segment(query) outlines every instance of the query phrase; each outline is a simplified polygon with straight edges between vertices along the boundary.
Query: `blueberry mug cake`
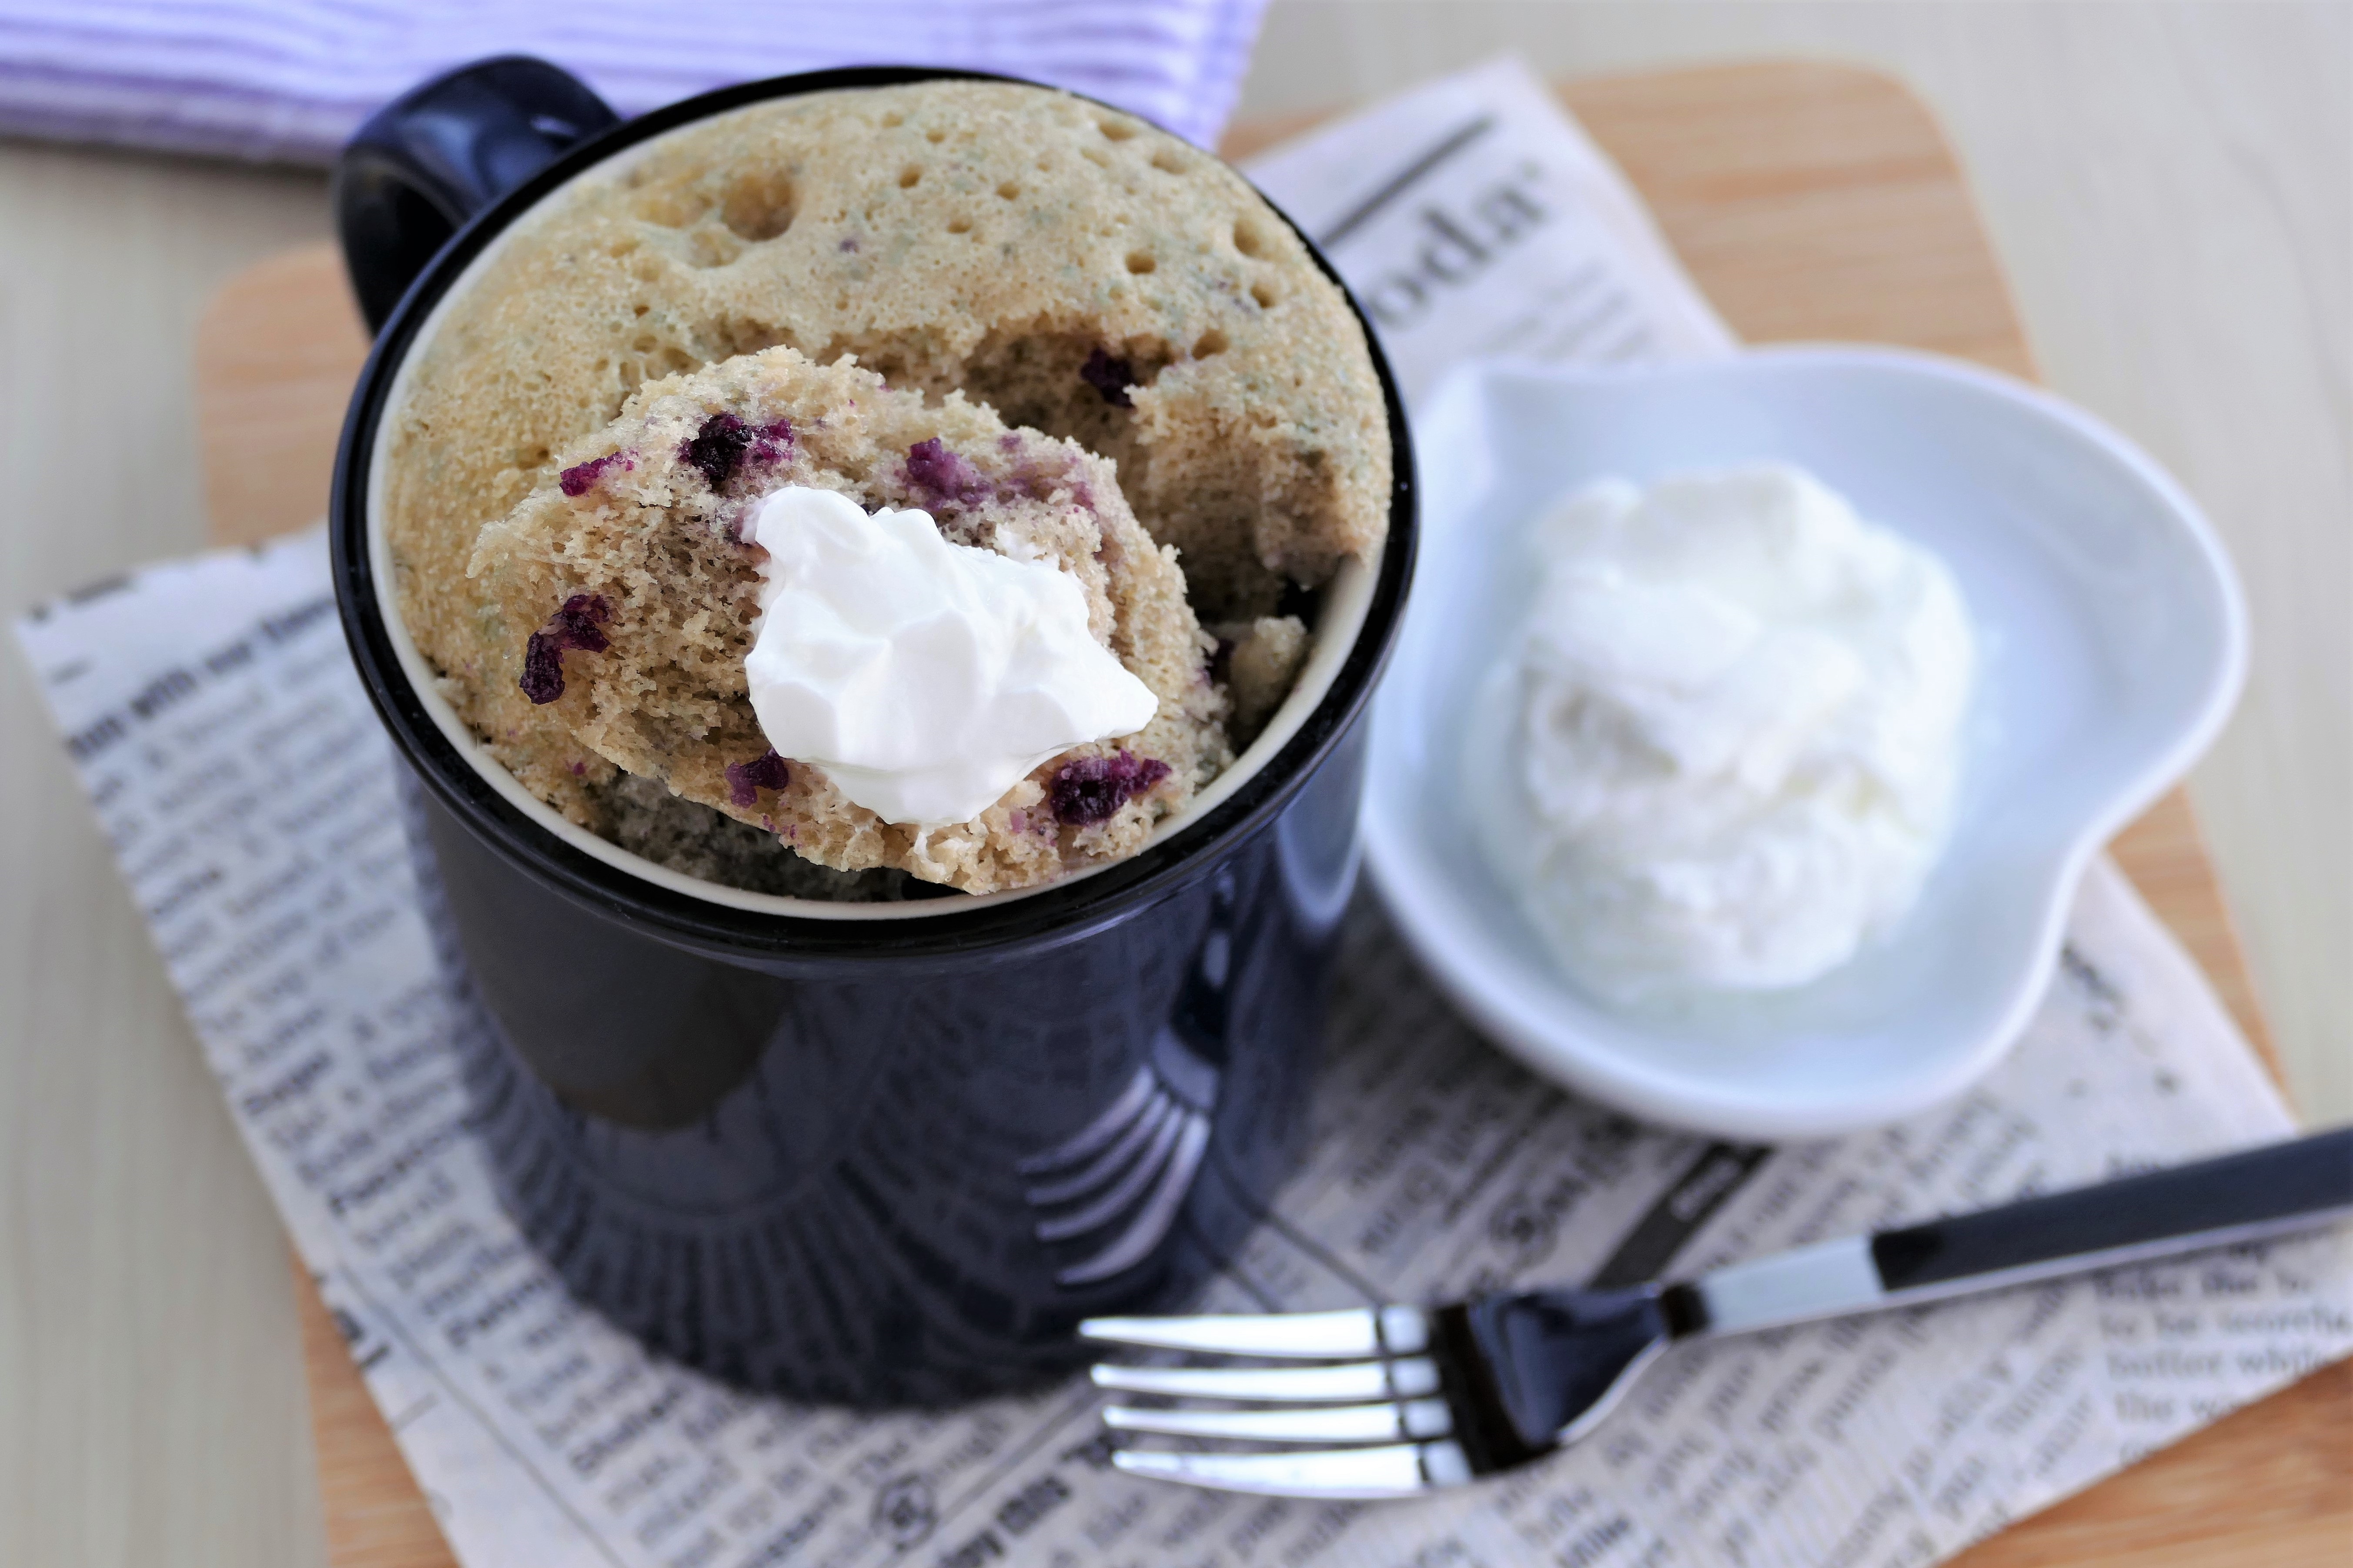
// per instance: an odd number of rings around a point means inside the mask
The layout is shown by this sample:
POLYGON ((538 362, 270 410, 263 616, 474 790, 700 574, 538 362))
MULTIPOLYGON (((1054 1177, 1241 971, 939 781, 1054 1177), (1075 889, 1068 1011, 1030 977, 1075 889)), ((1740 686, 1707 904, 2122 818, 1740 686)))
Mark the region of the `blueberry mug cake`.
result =
POLYGON ((444 313, 390 426, 383 501, 396 595, 405 622, 452 706, 518 781, 575 823, 673 869, 754 890, 844 900, 1026 888, 1132 852, 1222 771, 1281 701, 1309 650, 1301 598, 1382 542, 1391 477, 1384 399, 1357 320, 1289 227, 1225 165, 1137 120, 1045 88, 942 81, 813 94, 739 110, 664 137, 617 173, 584 176, 503 243, 444 313), (832 731, 890 729, 892 691, 953 725, 966 710, 931 679, 968 657, 1007 669, 985 722, 1029 728, 976 801, 881 787, 832 731), (813 730, 779 717, 797 676, 758 679, 772 644, 832 699, 813 730), (885 541, 940 583, 892 590, 885 541), (1091 718, 1038 718, 1056 679, 1091 718), (850 581, 884 584, 849 607, 810 595, 850 581), (1012 629, 982 637, 956 620, 958 604, 1012 629))

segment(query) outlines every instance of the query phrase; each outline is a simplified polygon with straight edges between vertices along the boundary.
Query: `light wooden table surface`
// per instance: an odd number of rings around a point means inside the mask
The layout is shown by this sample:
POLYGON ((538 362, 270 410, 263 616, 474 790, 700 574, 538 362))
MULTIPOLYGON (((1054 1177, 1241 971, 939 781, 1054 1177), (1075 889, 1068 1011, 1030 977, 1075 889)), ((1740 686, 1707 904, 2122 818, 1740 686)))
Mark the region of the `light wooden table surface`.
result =
MULTIPOLYGON (((2256 670, 2242 716, 2196 784, 2301 1100, 2321 1120, 2353 1114, 2353 647, 2348 517, 2353 507, 2347 323, 2353 300, 2353 14, 2339 6, 1294 4, 1275 0, 1244 108, 1272 112, 1355 100, 1514 44, 1551 76, 1751 53, 1828 53, 1894 68, 1941 111, 1973 174, 2048 379, 2141 438, 2209 504, 2246 573, 2258 635, 2256 670)), ((296 1330, 279 1232, 16 658, 0 660, 0 1563, 49 1568, 316 1564, 322 1557, 296 1330)), ((318 176, 0 142, 0 611, 199 543, 205 532, 187 380, 195 312, 227 273, 289 243, 327 233, 318 176)))

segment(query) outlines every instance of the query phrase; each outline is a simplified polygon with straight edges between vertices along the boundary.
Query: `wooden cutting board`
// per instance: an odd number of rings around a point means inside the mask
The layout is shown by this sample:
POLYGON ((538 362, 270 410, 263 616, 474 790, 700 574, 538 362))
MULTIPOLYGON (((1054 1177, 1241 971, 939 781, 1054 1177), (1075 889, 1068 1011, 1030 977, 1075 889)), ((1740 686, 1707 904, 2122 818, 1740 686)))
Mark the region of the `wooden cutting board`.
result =
MULTIPOLYGON (((1574 82, 1560 90, 1577 116, 1627 172, 1699 284, 1743 339, 1882 341, 1943 352, 2031 377, 2033 363, 1955 159, 1926 109, 1894 79, 1841 65, 1774 62, 1574 82)), ((2338 1363, 1973 1549, 1957 1561, 1970 1568, 2343 1564, 2353 1561, 2353 1363, 2338 1363)), ((214 535, 245 542, 303 525, 323 512, 334 439, 366 343, 332 249, 314 246, 259 263, 225 285, 198 329, 198 413, 214 535)), ((336 1568, 454 1568, 454 1560, 307 1277, 297 1268, 330 1555, 336 1568)), ((2115 842, 2114 857, 2203 968, 2275 1076, 2278 1070, 2215 877, 2186 796, 2177 789, 2115 842)), ((1314 123, 1312 116, 1236 126, 1223 150, 1238 157, 1314 123)))

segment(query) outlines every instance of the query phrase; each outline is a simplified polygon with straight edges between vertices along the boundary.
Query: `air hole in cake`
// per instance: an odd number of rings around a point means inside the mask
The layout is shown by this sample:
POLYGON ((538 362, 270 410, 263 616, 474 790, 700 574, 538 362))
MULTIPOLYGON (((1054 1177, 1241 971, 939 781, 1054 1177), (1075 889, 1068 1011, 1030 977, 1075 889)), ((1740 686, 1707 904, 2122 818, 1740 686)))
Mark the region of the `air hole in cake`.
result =
POLYGON ((883 115, 880 122, 882 127, 888 129, 895 129, 904 124, 905 116, 898 110, 890 110, 883 115))
POLYGON ((1151 161, 1152 166, 1156 170, 1172 174, 1182 174, 1188 172, 1186 163, 1173 149, 1164 147, 1155 151, 1151 161))
POLYGON ((711 348, 706 357, 712 362, 737 354, 749 353, 792 342, 794 338, 790 332, 770 322, 738 317, 723 317, 702 336, 711 348))
POLYGON ((1236 249, 1245 257, 1257 258, 1263 254, 1265 247, 1265 237, 1254 219, 1246 217, 1236 221, 1233 229, 1233 240, 1236 249))
POLYGON ((1135 251, 1129 253, 1125 258, 1125 266, 1128 272, 1138 275, 1153 273, 1156 268, 1156 259, 1147 252, 1135 251))
POLYGON ((637 301, 632 308, 632 313, 633 319, 641 319, 650 312, 651 306, 646 301, 637 301))
POLYGON ((1099 129, 1105 139, 1116 142, 1131 139, 1136 134, 1135 128, 1131 124, 1113 119, 1099 122, 1099 129))
POLYGON ((738 177, 728 188, 721 205, 722 221, 738 238, 750 243, 765 242, 785 234, 796 216, 796 194, 790 180, 780 173, 751 173, 738 177))
POLYGON ((688 259, 695 268, 707 268, 728 266, 742 255, 743 244, 723 226, 707 226, 694 230, 688 236, 688 259))
POLYGON ((711 204, 708 195, 695 189, 663 188, 649 194, 637 204, 637 216, 644 221, 659 227, 677 229, 686 227, 695 222, 708 210, 711 204))
POLYGON ((995 194, 1001 198, 1009 201, 1017 198, 1020 193, 1020 187, 1017 183, 1008 180, 998 184, 995 194))
POLYGON ((1201 359, 1211 357, 1225 352, 1229 345, 1226 334, 1220 330, 1212 328, 1197 340, 1192 352, 1195 358, 1201 359))
POLYGON ((946 133, 944 129, 934 127, 925 132, 927 142, 936 144, 944 141, 946 133))
POLYGON ((1250 288, 1251 297, 1261 309, 1271 309, 1280 301, 1280 296, 1276 289, 1265 281, 1261 280, 1253 283, 1250 288))
POLYGON ((902 169, 898 178, 898 184, 901 189, 910 189, 918 184, 922 177, 922 171, 920 167, 912 165, 902 169))
POLYGON ((861 365, 872 370, 893 386, 914 386, 944 395, 947 387, 934 384, 936 381, 927 362, 912 355, 906 347, 883 335, 871 338, 861 333, 832 340, 818 359, 828 363, 846 353, 854 355, 861 365))
POLYGON ((948 233, 960 235, 969 232, 973 226, 971 220, 962 216, 949 219, 946 228, 948 233))

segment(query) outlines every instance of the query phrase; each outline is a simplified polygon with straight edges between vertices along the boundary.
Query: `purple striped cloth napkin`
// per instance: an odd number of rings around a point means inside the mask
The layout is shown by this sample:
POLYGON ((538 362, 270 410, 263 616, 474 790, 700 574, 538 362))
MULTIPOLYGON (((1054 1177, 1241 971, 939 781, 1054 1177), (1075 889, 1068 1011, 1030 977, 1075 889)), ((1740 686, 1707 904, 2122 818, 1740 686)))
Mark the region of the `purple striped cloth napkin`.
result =
POLYGON ((257 160, 326 163, 364 116, 423 78, 470 59, 499 53, 538 54, 578 74, 626 116, 731 81, 841 65, 895 63, 985 69, 1055 83, 1121 106, 1204 146, 1216 138, 1236 100, 1264 0, 843 0, 831 4, 712 4, 683 0, 0 0, 0 133, 118 143, 257 160))

